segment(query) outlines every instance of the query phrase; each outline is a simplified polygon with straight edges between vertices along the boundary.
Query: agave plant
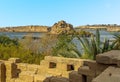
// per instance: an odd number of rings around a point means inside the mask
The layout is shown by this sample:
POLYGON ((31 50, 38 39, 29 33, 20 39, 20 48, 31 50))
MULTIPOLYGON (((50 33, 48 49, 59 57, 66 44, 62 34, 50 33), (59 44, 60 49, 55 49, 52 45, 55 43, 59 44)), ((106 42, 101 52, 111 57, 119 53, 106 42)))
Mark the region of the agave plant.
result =
POLYGON ((68 57, 81 58, 91 59, 95 59, 97 54, 105 52, 112 49, 110 43, 110 41, 105 38, 105 40, 103 41, 100 40, 100 35, 99 30, 96 30, 96 34, 95 36, 93 35, 92 34, 90 38, 83 36, 85 37, 80 37, 79 35, 71 36, 65 34, 61 35, 58 37, 58 41, 56 45, 53 49, 53 55, 58 56, 68 57), (83 50, 78 50, 78 49, 74 43, 72 41, 75 36, 77 36, 77 37, 80 42, 81 46, 83 50), (82 52, 84 53, 81 53, 82 52))
POLYGON ((111 49, 109 42, 109 39, 108 41, 106 38, 104 42, 100 41, 100 35, 99 30, 96 30, 96 34, 94 38, 93 34, 90 38, 82 37, 82 38, 78 36, 77 37, 80 42, 81 46, 83 49, 83 56, 81 57, 91 59, 95 59, 97 54, 102 53, 111 49))
POLYGON ((114 39, 115 39, 112 43, 111 48, 115 49, 116 50, 120 50, 120 34, 114 34, 114 39))

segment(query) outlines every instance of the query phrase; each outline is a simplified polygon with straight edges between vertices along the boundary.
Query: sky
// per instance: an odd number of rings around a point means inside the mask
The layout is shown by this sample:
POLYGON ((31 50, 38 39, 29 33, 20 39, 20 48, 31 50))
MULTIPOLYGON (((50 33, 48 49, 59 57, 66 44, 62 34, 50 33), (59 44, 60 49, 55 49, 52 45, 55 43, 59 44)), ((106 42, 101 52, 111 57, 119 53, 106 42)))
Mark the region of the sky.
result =
POLYGON ((0 0, 0 27, 10 26, 14 26, 31 25, 40 25, 51 26, 56 22, 61 21, 59 20, 64 20, 68 23, 72 24, 73 26, 77 26, 89 24, 120 24, 120 0, 0 0))

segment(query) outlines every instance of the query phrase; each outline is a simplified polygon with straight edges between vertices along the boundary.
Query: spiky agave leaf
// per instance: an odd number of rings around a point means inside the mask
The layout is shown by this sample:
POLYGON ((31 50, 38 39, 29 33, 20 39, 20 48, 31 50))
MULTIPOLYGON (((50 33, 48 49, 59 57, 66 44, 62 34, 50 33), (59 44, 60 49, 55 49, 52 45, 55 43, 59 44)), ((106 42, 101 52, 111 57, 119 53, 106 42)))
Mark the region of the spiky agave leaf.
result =
POLYGON ((114 34, 114 38, 116 39, 112 42, 111 48, 114 49, 120 49, 120 34, 114 34))
POLYGON ((94 38, 94 36, 91 36, 91 46, 92 50, 91 48, 93 54, 93 58, 94 60, 97 54, 98 54, 97 50, 96 41, 94 38))
POLYGON ((110 48, 109 40, 107 40, 106 37, 103 43, 102 52, 102 53, 107 51, 111 49, 110 48))
POLYGON ((98 29, 96 31, 95 41, 97 49, 97 53, 100 53, 101 51, 100 45, 101 45, 100 37, 100 33, 98 29))

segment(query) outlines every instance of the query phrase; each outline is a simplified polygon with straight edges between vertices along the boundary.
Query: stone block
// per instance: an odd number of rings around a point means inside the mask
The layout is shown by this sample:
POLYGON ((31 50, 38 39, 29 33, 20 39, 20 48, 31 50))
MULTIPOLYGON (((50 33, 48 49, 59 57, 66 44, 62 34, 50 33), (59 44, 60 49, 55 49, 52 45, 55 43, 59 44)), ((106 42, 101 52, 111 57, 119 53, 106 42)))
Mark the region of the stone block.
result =
POLYGON ((113 50, 106 52, 102 54, 97 55, 96 58, 97 63, 108 64, 110 65, 117 64, 117 61, 120 60, 120 50, 113 50))
POLYGON ((6 72, 7 78, 17 78, 18 77, 18 73, 17 66, 16 64, 9 61, 7 61, 5 62, 6 72))
POLYGON ((94 79, 93 78, 92 82, 104 82, 102 81, 107 82, 120 82, 120 68, 111 66, 109 67, 98 76, 94 79))
POLYGON ((17 68, 22 71, 27 71, 27 65, 29 64, 23 63, 17 63, 17 68))
POLYGON ((15 82, 15 79, 7 78, 6 77, 6 82, 15 82))
POLYGON ((69 82, 83 82, 82 79, 82 75, 80 74, 77 73, 79 72, 73 71, 70 73, 69 74, 69 82))
POLYGON ((47 78, 42 82, 69 82, 69 79, 63 77, 52 76, 52 77, 47 78))
POLYGON ((42 60, 40 63, 40 67, 41 66, 45 68, 49 68, 49 61, 42 60))
POLYGON ((109 65, 102 64, 95 62, 97 61, 91 60, 86 60, 88 61, 84 61, 84 66, 88 66, 90 70, 92 70, 95 74, 96 72, 96 77, 98 75, 108 67, 109 65))
POLYGON ((43 81, 47 76, 40 74, 42 75, 38 75, 38 74, 34 76, 34 82, 43 82, 43 81))
POLYGON ((11 58, 7 60, 10 61, 14 63, 20 63, 21 62, 20 58, 11 58))
POLYGON ((29 71, 24 71, 26 72, 21 72, 19 76, 19 79, 24 81, 25 82, 34 82, 34 74, 33 74, 29 71))
POLYGON ((91 70, 88 66, 82 66, 84 67, 80 67, 78 70, 78 73, 82 75, 95 77, 96 75, 95 71, 91 70))
POLYGON ((25 81, 18 78, 14 81, 17 82, 25 82, 25 81))
POLYGON ((56 62, 61 60, 61 58, 59 57, 47 56, 46 56, 44 60, 50 62, 55 62, 58 63, 56 62))
POLYGON ((27 71, 30 71, 34 73, 32 74, 37 74, 39 65, 29 64, 27 66, 27 71))
POLYGON ((55 67, 59 70, 63 71, 67 71, 67 64, 65 63, 59 63, 61 62, 57 63, 57 67, 55 67))
POLYGON ((0 82, 5 82, 6 76, 5 75, 6 71, 4 63, 0 61, 0 82))

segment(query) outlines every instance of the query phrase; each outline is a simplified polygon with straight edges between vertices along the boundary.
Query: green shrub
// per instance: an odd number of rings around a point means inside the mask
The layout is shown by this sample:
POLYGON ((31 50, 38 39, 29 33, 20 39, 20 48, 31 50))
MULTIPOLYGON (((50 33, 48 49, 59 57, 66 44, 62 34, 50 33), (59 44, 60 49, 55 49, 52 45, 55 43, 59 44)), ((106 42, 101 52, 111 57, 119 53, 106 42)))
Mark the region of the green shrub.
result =
POLYGON ((6 60, 12 57, 16 57, 21 59, 23 61, 21 62, 28 63, 40 64, 40 61, 45 57, 39 53, 39 54, 34 53, 30 50, 25 49, 24 46, 23 46, 19 43, 17 39, 10 39, 9 37, 5 36, 1 35, 3 36, 0 36, 0 59, 6 60))

